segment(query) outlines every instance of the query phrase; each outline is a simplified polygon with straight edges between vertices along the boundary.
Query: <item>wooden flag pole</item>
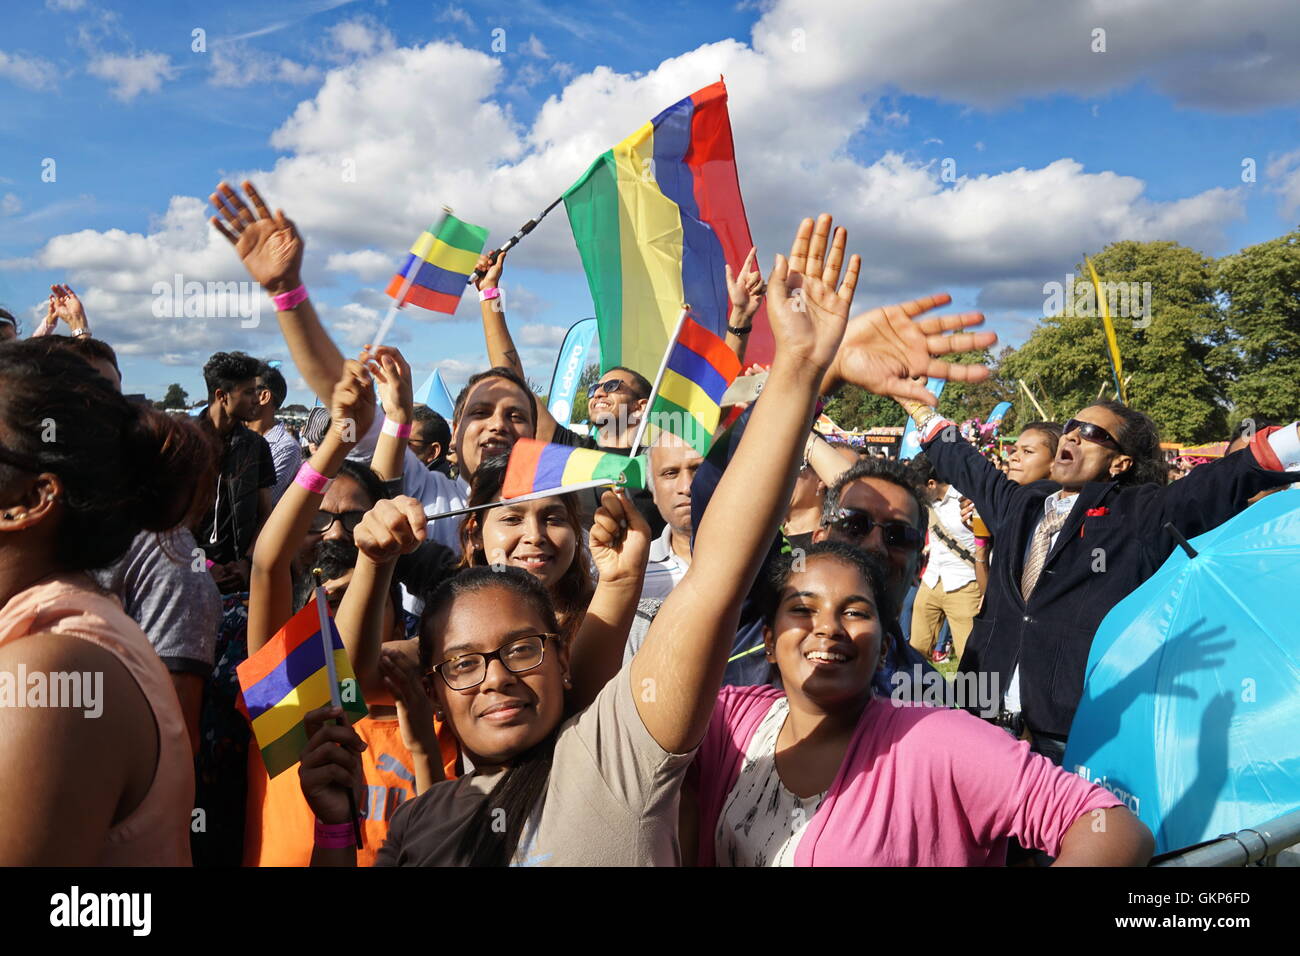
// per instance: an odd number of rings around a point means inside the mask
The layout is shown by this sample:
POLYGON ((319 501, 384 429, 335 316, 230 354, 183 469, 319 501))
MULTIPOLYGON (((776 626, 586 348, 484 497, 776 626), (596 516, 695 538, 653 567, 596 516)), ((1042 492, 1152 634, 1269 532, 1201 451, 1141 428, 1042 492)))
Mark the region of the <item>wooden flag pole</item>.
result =
POLYGON ((660 366, 655 379, 642 417, 635 434, 629 457, 636 457, 640 449, 641 442, 652 412, 666 368, 667 362, 690 310, 690 305, 684 304, 673 333, 669 340, 660 366))
MULTIPOLYGON (((331 622, 327 607, 327 598, 323 585, 323 571, 319 568, 314 568, 312 573, 315 584, 315 598, 318 610, 320 629, 324 648, 331 703, 332 707, 342 709, 342 704, 339 692, 337 669, 335 665, 331 622)), ((359 814, 353 789, 348 786, 347 793, 350 813, 353 825, 356 847, 361 850, 364 846, 359 814)), ((337 725, 346 726, 346 719, 340 717, 337 725)))
POLYGON ((1038 411, 1043 420, 1048 420, 1048 416, 1033 394, 1028 387, 1023 378, 1018 380, 1019 384, 1038 411))
MULTIPOLYGON (((378 349, 391 329, 399 310, 404 307, 406 298, 419 270, 421 261, 418 257, 414 257, 408 268, 398 294, 388 310, 371 343, 371 348, 378 349)), ((442 226, 452 213, 452 209, 444 204, 442 216, 431 233, 436 237, 442 226)))

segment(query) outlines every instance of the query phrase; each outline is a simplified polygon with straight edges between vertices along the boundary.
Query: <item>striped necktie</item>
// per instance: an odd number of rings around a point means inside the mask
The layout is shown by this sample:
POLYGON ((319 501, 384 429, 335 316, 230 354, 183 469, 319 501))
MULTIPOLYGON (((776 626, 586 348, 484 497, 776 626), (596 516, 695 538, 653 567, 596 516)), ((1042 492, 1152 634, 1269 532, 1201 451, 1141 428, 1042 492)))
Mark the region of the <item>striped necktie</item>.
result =
POLYGON ((1058 533, 1069 515, 1069 511, 1059 511, 1053 510, 1042 519, 1034 533, 1028 556, 1022 574, 1021 587, 1023 599, 1027 602, 1035 587, 1050 549, 1053 536, 1058 533))

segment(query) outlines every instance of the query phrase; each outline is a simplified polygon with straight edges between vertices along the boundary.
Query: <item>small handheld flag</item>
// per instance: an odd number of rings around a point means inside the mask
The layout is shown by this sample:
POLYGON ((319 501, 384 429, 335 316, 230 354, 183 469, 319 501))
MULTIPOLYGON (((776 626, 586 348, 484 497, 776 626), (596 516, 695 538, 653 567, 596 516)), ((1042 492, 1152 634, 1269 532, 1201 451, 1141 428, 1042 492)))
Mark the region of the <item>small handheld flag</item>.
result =
POLYGON ((636 488, 645 488, 646 457, 631 458, 614 453, 547 443, 532 439, 518 439, 512 448, 502 490, 502 499, 516 500, 526 495, 533 496, 564 493, 591 487, 616 484, 636 488))
POLYGON ((487 229, 461 221, 448 212, 440 222, 429 227, 415 241, 405 261, 386 289, 386 293, 395 300, 398 308, 408 303, 430 311, 452 314, 458 305, 461 295, 486 243, 487 229))
POLYGON ((306 714, 335 700, 355 721, 368 713, 340 635, 332 620, 318 608, 323 589, 317 589, 317 598, 293 616, 264 647, 237 667, 244 707, 265 762, 268 776, 273 778, 298 762, 308 741, 305 723, 306 714), (326 640, 333 649, 331 662, 325 654, 326 640), (338 677, 331 686, 331 665, 338 677))
POLYGON ((740 361, 722 339, 692 319, 684 307, 653 386, 647 406, 648 414, 643 418, 633 442, 632 452, 639 451, 648 424, 681 437, 703 456, 707 455, 720 417, 723 396, 741 370, 740 361))

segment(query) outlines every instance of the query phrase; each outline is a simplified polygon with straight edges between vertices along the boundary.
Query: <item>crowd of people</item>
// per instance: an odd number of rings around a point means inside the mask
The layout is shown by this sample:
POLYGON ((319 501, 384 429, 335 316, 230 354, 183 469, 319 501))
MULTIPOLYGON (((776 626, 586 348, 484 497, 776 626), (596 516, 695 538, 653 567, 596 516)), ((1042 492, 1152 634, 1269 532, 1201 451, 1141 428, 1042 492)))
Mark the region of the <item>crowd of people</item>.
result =
POLYGON ((994 344, 977 314, 928 316, 949 300, 939 295, 850 315, 861 264, 829 216, 803 220, 764 283, 753 256, 726 279, 731 299, 727 341, 740 360, 758 306, 765 300, 776 348, 761 395, 716 437, 709 455, 665 431, 648 451, 647 489, 611 488, 516 501, 502 495, 509 453, 520 438, 626 453, 651 397, 651 383, 634 368, 608 368, 589 391, 590 436, 557 423, 528 387, 500 294, 507 256, 483 257, 478 285, 489 367, 469 377, 450 422, 414 401, 409 363, 383 344, 346 357, 322 326, 301 279, 305 243, 284 212, 271 213, 252 184, 214 191, 215 225, 270 297, 294 367, 320 401, 297 438, 276 419, 288 390, 277 366, 239 352, 218 352, 203 368, 208 404, 191 420, 126 400, 113 348, 94 335, 75 292, 58 285, 38 334, 22 339, 13 316, 0 311, 0 671, 102 675, 100 720, 68 707, 0 707, 0 784, 25 810, 0 818, 0 863, 44 865, 1005 865, 1010 850, 1028 863, 1145 865, 1154 846, 1150 831, 1111 793, 1060 767, 1092 638, 1105 613, 1157 569, 1175 544, 1166 523, 1190 537, 1221 524, 1258 496, 1300 480, 1300 437, 1295 424, 1254 429, 1229 455, 1169 484, 1151 419, 1117 402, 1097 401, 1065 422, 1023 425, 1003 471, 936 412, 926 376, 977 382, 988 370, 942 357, 994 344), (312 711, 298 771, 269 778, 240 702, 236 670, 311 600, 317 570, 369 715, 349 725, 339 707, 312 711), (866 452, 813 430, 821 399, 846 382, 897 400, 917 424, 925 452, 910 462, 866 452), (994 676, 994 717, 922 701, 921 684, 940 657, 945 627, 961 669, 994 676), (1107 550, 1106 574, 1094 571, 1096 547, 1107 550))

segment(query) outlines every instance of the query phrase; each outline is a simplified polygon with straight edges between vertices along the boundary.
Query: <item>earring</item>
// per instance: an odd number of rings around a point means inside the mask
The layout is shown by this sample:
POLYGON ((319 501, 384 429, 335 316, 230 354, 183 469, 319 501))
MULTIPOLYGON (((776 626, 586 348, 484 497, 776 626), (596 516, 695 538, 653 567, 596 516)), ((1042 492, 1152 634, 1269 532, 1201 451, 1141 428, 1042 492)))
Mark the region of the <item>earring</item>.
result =
POLYGON ((564 685, 566 689, 570 689, 572 687, 572 683, 571 678, 567 675, 565 675, 563 681, 564 685))

